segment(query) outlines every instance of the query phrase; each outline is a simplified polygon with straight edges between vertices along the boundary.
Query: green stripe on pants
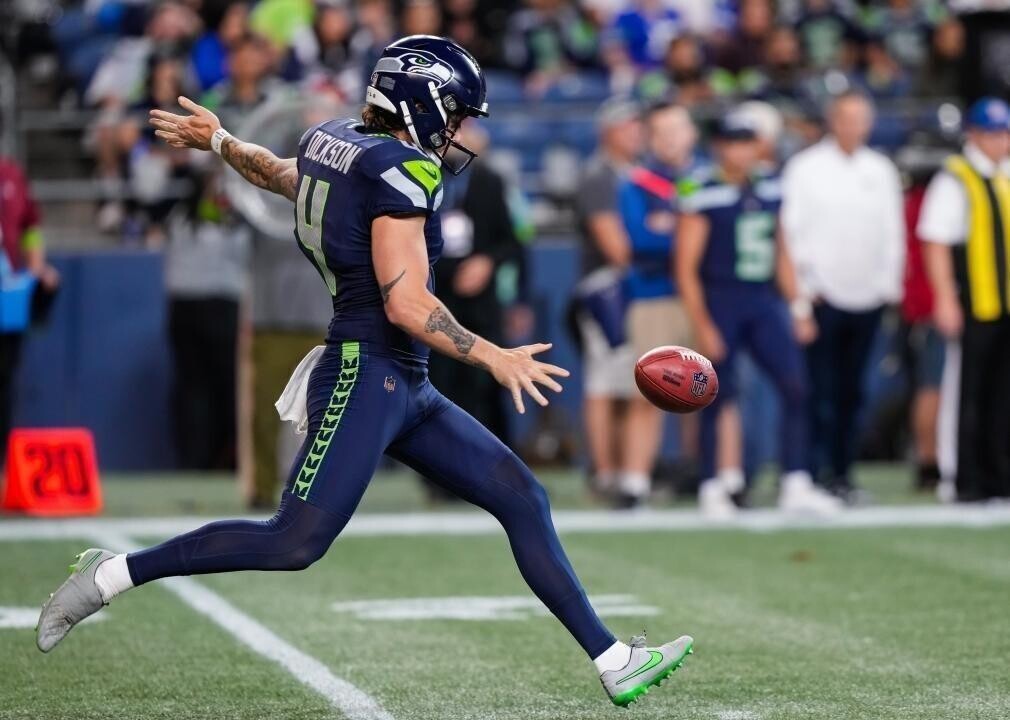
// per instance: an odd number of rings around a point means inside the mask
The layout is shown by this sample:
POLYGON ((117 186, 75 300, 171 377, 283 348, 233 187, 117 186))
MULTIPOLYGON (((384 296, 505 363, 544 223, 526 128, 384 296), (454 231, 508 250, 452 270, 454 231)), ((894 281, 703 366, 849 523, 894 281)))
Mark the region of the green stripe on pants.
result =
POLYGON ((334 389, 328 406, 323 417, 321 425, 314 438, 292 489, 293 494, 303 500, 307 500, 310 490, 327 452, 333 437, 339 427, 344 411, 358 377, 360 354, 359 342, 344 342, 341 347, 341 371, 340 378, 334 389))

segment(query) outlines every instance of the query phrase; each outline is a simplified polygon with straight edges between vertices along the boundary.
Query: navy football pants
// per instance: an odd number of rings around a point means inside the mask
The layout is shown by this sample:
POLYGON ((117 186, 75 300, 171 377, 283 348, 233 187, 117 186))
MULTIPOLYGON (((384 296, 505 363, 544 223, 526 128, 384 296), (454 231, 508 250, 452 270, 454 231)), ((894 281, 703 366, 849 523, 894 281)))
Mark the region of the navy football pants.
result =
POLYGON ((330 346, 313 372, 308 391, 309 432, 291 474, 275 517, 263 522, 234 520, 215 522, 157 546, 127 556, 128 567, 136 586, 163 577, 247 570, 300 570, 322 557, 353 514, 384 453, 396 458, 460 497, 490 512, 504 526, 518 567, 529 586, 592 658, 606 650, 615 640, 594 611, 559 542, 552 522, 547 493, 521 460, 484 427, 437 392, 427 379, 426 369, 370 353, 356 342, 330 346))
POLYGON ((795 339, 784 303, 770 288, 756 288, 744 291, 714 287, 706 289, 710 314, 723 338, 726 348, 726 357, 714 366, 719 378, 720 390, 716 400, 703 411, 700 434, 702 479, 715 477, 716 421, 723 404, 736 398, 736 359, 740 350, 746 351, 774 385, 780 398, 779 453, 780 468, 783 473, 807 468, 808 439, 807 412, 808 387, 803 355, 795 339))

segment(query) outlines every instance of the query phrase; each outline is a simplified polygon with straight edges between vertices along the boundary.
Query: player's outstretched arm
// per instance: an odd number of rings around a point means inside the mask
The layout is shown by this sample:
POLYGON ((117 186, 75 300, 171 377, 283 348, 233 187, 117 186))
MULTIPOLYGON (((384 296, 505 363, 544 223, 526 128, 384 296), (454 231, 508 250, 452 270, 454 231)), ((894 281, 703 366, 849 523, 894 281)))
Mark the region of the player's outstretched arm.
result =
POLYGON ((536 360, 533 356, 550 349, 551 344, 537 344, 510 349, 501 348, 462 327, 442 303, 427 288, 429 265, 424 235, 425 216, 408 217, 380 216, 372 222, 372 252, 374 269, 381 289, 386 315, 391 322, 433 349, 450 357, 487 370, 501 384, 510 390, 517 410, 524 414, 523 391, 543 407, 549 403, 538 388, 537 383, 558 392, 562 389, 553 376, 568 377, 568 370, 536 360))
POLYGON ((149 121, 156 129, 156 135, 174 147, 213 150, 212 142, 217 132, 221 157, 247 180, 256 186, 284 196, 293 201, 297 198, 298 175, 295 158, 279 158, 269 150, 256 144, 241 141, 222 130, 220 121, 214 113, 185 97, 179 97, 179 104, 192 114, 186 116, 178 115, 157 109, 151 110, 149 121))

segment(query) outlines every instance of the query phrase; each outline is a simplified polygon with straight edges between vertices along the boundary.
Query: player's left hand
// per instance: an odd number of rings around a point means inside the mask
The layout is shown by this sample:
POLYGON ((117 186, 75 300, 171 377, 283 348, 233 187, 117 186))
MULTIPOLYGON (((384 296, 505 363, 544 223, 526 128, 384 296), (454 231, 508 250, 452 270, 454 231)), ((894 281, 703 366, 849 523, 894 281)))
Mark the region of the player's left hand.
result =
POLYGON ((793 327, 794 335, 798 343, 805 346, 811 344, 816 340, 818 333, 818 328, 816 322, 812 316, 810 317, 793 318, 793 327))
POLYGON ((533 356, 550 349, 552 345, 548 343, 539 343, 510 349, 502 349, 489 368, 495 379, 510 391, 517 411, 523 415, 525 411, 523 396, 524 391, 541 406, 548 406, 548 401, 536 386, 535 382, 557 392, 561 392, 563 387, 551 376, 568 377, 570 373, 561 367, 535 360, 533 356))
POLYGON ((166 141, 169 145, 179 148, 191 148, 201 150, 211 150, 211 137, 221 125, 220 121, 214 113, 184 96, 180 96, 178 100, 180 105, 192 114, 187 116, 177 115, 163 110, 155 109, 150 111, 149 123, 156 128, 156 136, 166 141))

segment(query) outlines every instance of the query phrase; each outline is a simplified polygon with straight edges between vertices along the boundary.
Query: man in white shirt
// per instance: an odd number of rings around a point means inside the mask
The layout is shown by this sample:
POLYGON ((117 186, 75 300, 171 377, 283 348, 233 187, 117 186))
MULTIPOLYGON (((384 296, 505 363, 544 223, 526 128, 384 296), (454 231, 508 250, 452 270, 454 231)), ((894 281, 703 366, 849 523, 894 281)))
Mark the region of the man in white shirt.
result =
POLYGON ((1010 272, 1008 268, 1010 227, 1010 107, 1001 99, 983 98, 973 104, 966 115, 967 137, 962 153, 948 159, 943 170, 934 177, 927 190, 917 230, 924 242, 924 260, 934 295, 934 322, 948 341, 942 386, 938 438, 938 459, 942 477, 938 492, 942 500, 976 500, 1010 496, 1010 371, 1010 272))
POLYGON ((854 489, 850 473, 857 449, 857 421, 862 401, 863 378, 884 307, 901 299, 905 252, 905 236, 902 189, 898 171, 887 157, 865 146, 873 125, 873 108, 867 96, 850 91, 835 97, 828 110, 829 135, 817 144, 797 154, 784 167, 782 225, 795 266, 803 299, 794 303, 793 314, 809 313, 811 302, 819 330, 816 340, 808 346, 807 359, 811 380, 811 469, 817 478, 845 497, 854 489))

